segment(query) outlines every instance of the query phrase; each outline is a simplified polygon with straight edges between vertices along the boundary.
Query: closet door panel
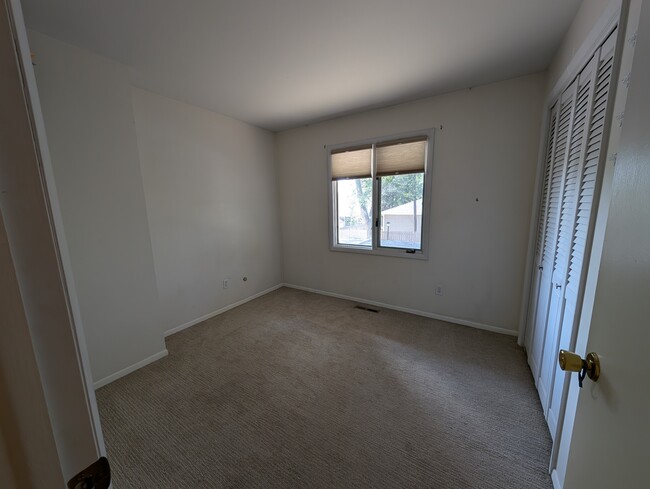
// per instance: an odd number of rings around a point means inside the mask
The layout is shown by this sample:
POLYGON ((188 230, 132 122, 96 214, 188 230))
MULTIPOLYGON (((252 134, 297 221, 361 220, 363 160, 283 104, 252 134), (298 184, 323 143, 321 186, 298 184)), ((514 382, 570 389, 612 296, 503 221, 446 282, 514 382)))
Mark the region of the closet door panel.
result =
POLYGON ((538 388, 542 405, 546 408, 550 394, 550 374, 552 370, 549 365, 549 358, 557 337, 558 311, 559 306, 557 284, 554 280, 558 277, 556 272, 558 256, 568 255, 569 250, 560 250, 558 241, 561 224, 563 202, 565 198, 566 182, 573 130, 577 91, 577 79, 564 91, 560 100, 559 119, 556 149, 555 148, 552 188, 550 195, 547 225, 548 229, 545 238, 545 244, 542 263, 544 271, 540 285, 540 291, 547 306, 547 310, 544 316, 540 315, 540 321, 544 321, 543 329, 542 348, 538 384, 538 388))
MULTIPOLYGON (((566 158, 570 134, 573 111, 573 96, 575 86, 571 86, 572 91, 566 90, 558 102, 558 119, 553 148, 549 185, 547 210, 545 216, 541 257, 541 275, 539 281, 539 288, 535 314, 535 325, 532 354, 534 363, 537 367, 533 370, 534 378, 538 381, 543 359, 550 300, 553 268, 560 214, 560 210, 566 165, 566 158)), ((544 386, 537 385, 541 396, 541 392, 544 386)))
MULTIPOLYGON (((535 266, 533 275, 532 288, 530 299, 530 307, 527 324, 525 344, 529 352, 533 352, 535 323, 539 289, 543 267, 542 266, 542 259, 545 225, 548 208, 548 201, 550 189, 552 164, 553 164, 553 152, 558 119, 557 115, 557 103, 552 106, 549 115, 549 121, 544 174, 543 178, 539 213, 537 225, 537 230, 534 262, 535 266)), ((539 364, 532 353, 529 357, 529 363, 532 371, 536 373, 539 364)))
POLYGON ((541 362, 547 307, 540 293, 544 274, 544 258, 546 242, 545 238, 549 228, 548 223, 549 204, 551 192, 553 188, 553 167, 559 119, 559 100, 551 110, 549 133, 546 155, 546 164, 544 172, 544 181, 542 189, 542 198, 537 229, 537 243, 535 253, 537 268, 534 279, 534 292, 532 304, 533 308, 531 331, 531 343, 528 349, 530 353, 529 358, 530 366, 536 383, 541 362))

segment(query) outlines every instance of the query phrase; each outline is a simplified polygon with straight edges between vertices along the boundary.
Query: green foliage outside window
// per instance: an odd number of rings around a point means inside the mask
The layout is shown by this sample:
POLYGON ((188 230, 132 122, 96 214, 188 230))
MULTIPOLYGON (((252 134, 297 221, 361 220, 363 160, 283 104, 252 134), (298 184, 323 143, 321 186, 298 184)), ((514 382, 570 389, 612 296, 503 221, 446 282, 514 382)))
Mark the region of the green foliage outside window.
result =
MULTIPOLYGON (((384 211, 391 208, 421 199, 423 196, 423 185, 424 173, 413 173, 402 175, 390 175, 381 177, 381 210, 384 211)), ((367 227, 370 226, 372 218, 372 179, 356 179, 356 192, 361 209, 362 216, 367 227)))

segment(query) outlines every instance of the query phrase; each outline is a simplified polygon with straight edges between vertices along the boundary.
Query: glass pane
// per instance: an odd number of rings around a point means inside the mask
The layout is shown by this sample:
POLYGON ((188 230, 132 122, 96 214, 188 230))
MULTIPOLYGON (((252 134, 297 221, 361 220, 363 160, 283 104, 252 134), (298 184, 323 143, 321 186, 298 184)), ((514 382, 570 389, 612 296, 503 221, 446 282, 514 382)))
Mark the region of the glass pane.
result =
POLYGON ((422 224, 422 203, 424 180, 424 173, 412 173, 410 174, 382 176, 380 183, 381 217, 380 221, 381 225, 379 243, 380 247, 421 250, 422 224))
POLYGON ((341 180, 335 181, 336 189, 337 223, 337 243, 340 244, 372 247, 372 178, 367 178, 341 180))

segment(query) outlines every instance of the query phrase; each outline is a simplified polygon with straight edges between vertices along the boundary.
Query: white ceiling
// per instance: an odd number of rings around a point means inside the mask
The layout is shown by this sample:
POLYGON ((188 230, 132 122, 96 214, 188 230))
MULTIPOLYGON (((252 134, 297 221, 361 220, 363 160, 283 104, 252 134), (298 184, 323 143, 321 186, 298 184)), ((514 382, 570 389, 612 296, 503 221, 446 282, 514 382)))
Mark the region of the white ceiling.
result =
POLYGON ((579 0, 145 0, 21 0, 28 27, 127 64, 133 68, 134 85, 271 130, 280 130, 372 107, 377 107, 545 70, 579 7, 579 0))

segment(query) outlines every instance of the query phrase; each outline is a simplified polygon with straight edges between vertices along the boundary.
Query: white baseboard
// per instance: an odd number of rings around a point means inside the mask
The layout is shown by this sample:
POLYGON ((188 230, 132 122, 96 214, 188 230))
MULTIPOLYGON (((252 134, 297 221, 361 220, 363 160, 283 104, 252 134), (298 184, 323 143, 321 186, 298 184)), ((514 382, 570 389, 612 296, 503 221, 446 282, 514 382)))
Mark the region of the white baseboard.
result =
POLYGON ((225 312, 271 292, 280 288, 284 285, 283 284, 279 284, 270 288, 253 295, 217 310, 183 324, 175 327, 164 332, 164 337, 167 337, 202 322, 225 312))
POLYGON ((460 319, 423 311, 370 300, 311 288, 285 283, 281 285, 286 287, 332 297, 353 301, 384 308, 426 317, 452 323, 498 333, 513 336, 517 336, 519 331, 516 331, 468 320, 460 319))
MULTIPOLYGON (((270 288, 241 300, 208 314, 173 328, 164 333, 164 337, 166 337, 216 316, 236 307, 257 298, 267 294, 283 286, 283 284, 279 284, 270 288)), ((95 389, 102 387, 128 374, 153 362, 168 355, 168 351, 166 349, 104 378, 98 381, 93 384, 95 389)))
POLYGON ((102 387, 147 365, 168 355, 167 349, 163 350, 119 371, 108 376, 98 381, 93 384, 95 389, 102 387))
POLYGON ((557 470, 554 469, 551 473, 551 477, 554 489, 563 489, 563 485, 559 478, 557 471, 557 470))

